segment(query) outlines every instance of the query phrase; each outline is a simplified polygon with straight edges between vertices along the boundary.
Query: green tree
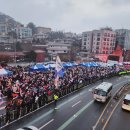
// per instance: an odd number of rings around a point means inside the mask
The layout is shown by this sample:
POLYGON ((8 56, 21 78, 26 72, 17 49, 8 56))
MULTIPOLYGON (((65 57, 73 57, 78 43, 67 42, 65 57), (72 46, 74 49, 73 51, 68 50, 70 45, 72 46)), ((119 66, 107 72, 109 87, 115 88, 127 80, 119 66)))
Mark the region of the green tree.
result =
POLYGON ((28 28, 32 29, 32 34, 35 34, 36 32, 36 27, 34 23, 33 22, 29 22, 27 25, 28 28))

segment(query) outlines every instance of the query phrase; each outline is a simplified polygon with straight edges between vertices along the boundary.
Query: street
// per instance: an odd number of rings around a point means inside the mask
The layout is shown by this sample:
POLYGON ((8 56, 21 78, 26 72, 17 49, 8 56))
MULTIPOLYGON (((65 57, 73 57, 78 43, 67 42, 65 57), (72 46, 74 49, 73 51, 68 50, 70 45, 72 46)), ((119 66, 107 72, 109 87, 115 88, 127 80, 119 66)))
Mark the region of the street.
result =
MULTIPOLYGON (((86 87, 59 100, 57 106, 58 109, 55 110, 54 107, 55 107, 53 103, 50 104, 44 107, 45 108, 41 110, 40 109, 38 114, 32 116, 35 118, 28 118, 19 124, 18 124, 11 129, 9 130, 14 130, 22 127, 32 125, 37 127, 41 130, 73 130, 71 129, 80 130, 92 130, 92 128, 98 119, 108 101, 106 103, 102 103, 94 101, 92 95, 92 88, 96 87, 97 85, 101 83, 101 81, 98 82, 90 85, 86 87)), ((113 114, 113 115, 110 121, 107 125, 106 130, 129 130, 126 128, 130 128, 130 124, 128 122, 130 118, 128 114, 130 113, 121 110, 121 102, 119 105, 113 114)), ((124 76, 120 77, 117 77, 109 79, 103 80, 113 83, 113 86, 112 95, 121 87, 126 83, 127 83, 130 77, 128 76, 124 76)))

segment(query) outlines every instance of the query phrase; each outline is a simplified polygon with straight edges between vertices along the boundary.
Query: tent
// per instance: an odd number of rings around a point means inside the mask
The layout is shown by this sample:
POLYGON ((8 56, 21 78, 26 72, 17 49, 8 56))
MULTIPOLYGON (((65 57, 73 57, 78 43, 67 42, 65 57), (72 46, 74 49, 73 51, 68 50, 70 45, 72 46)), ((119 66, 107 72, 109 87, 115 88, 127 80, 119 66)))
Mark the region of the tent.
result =
POLYGON ((67 62, 62 64, 64 68, 65 67, 72 67, 74 65, 72 64, 73 63, 67 62))
POLYGON ((12 75, 14 73, 11 71, 7 70, 3 68, 1 69, 0 70, 0 76, 7 75, 12 75))
POLYGON ((47 69, 55 68, 55 64, 49 64, 45 66, 47 69))
POLYGON ((100 66, 95 62, 83 62, 78 65, 89 67, 100 66))
POLYGON ((45 65, 41 64, 37 64, 32 66, 28 69, 31 71, 36 71, 34 70, 39 71, 47 70, 47 67, 45 65))

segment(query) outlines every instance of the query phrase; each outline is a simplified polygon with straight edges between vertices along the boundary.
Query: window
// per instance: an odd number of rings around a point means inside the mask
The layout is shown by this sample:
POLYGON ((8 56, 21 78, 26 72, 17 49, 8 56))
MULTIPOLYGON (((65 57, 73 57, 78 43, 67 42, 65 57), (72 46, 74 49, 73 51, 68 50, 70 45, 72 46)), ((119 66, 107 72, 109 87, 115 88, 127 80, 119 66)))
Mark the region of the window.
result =
POLYGON ((99 46, 97 46, 96 49, 99 49, 99 46))
POLYGON ((97 42, 97 45, 99 45, 99 42, 97 42))
POLYGON ((105 33, 104 36, 107 36, 107 33, 105 33))
POLYGON ((86 39, 88 38, 84 38, 84 41, 88 40, 86 39))
POLYGON ((97 38, 97 41, 100 41, 100 38, 97 38))
POLYGON ((104 38, 104 41, 106 41, 106 38, 104 38))
POLYGON ((86 45, 86 42, 84 42, 84 45, 86 45))
POLYGON ((100 36, 100 33, 98 33, 97 36, 100 36))
POLYGON ((87 37, 87 34, 84 34, 84 37, 87 37))

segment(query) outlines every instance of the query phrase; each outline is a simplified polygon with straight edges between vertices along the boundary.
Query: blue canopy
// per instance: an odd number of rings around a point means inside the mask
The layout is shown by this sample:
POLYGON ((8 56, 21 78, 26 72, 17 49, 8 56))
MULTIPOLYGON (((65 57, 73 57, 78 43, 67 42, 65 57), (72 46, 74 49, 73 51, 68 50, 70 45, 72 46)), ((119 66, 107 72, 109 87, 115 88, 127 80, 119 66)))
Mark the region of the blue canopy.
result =
POLYGON ((67 62, 62 64, 64 68, 65 67, 72 67, 74 65, 72 64, 73 63, 67 62))
POLYGON ((95 62, 83 62, 78 65, 80 65, 88 67, 100 66, 95 62))
POLYGON ((33 71, 37 70, 35 71, 41 71, 46 70, 48 69, 44 66, 46 65, 41 64, 37 64, 32 66, 28 69, 32 71, 33 71))

